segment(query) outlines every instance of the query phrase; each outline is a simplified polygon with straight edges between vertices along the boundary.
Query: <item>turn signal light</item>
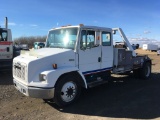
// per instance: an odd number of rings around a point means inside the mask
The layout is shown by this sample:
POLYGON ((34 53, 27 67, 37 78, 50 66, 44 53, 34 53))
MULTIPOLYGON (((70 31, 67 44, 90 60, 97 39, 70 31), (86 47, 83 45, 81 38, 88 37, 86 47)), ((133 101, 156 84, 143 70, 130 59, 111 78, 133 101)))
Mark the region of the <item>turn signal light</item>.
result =
POLYGON ((84 24, 79 24, 79 26, 84 26, 84 24))

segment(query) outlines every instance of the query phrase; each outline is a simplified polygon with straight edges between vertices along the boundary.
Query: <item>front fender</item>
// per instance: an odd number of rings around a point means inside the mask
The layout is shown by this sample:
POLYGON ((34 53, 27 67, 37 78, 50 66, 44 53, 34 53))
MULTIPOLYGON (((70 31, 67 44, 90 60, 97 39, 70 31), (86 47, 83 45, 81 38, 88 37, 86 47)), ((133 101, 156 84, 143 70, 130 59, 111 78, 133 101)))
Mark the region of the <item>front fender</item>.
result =
POLYGON ((68 66, 70 67, 62 67, 55 69, 47 71, 42 72, 41 74, 45 74, 46 76, 47 81, 48 85, 48 87, 54 87, 59 77, 64 74, 67 73, 75 71, 77 71, 82 78, 85 84, 86 89, 87 88, 86 81, 82 73, 82 71, 81 73, 77 67, 72 67, 68 66))

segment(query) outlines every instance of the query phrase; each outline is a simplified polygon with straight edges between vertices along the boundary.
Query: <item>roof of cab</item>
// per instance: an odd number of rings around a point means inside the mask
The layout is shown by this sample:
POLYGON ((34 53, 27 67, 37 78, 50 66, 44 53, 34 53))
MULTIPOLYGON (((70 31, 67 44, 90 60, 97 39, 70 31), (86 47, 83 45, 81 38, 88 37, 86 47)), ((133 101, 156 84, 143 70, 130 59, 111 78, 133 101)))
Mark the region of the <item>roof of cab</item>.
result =
POLYGON ((75 28, 75 27, 79 28, 88 29, 92 29, 105 30, 112 30, 112 28, 103 27, 93 26, 88 26, 81 24, 74 26, 70 25, 64 26, 59 27, 50 29, 50 31, 58 29, 67 28, 75 28))

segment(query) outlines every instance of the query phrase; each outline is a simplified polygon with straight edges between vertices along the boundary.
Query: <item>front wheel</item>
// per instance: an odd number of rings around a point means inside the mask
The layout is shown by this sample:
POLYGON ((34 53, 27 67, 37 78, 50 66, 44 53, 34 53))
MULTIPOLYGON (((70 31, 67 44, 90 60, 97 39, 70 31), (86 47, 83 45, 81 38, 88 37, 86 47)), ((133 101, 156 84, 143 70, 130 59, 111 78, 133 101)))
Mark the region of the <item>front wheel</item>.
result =
POLYGON ((72 103, 77 100, 78 97, 80 96, 81 88, 80 84, 78 82, 77 76, 76 78, 74 75, 66 75, 62 77, 58 82, 55 87, 55 93, 54 100, 57 105, 61 106, 65 106, 72 103))

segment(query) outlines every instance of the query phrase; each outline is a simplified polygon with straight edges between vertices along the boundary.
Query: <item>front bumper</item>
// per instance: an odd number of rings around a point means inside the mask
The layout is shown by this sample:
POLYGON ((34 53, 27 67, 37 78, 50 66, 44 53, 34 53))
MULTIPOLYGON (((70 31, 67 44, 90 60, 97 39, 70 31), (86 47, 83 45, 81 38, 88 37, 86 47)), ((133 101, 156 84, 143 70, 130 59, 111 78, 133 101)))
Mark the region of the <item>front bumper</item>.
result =
POLYGON ((14 79, 13 80, 13 81, 15 88, 25 95, 30 97, 37 98, 46 99, 50 99, 54 97, 54 92, 55 88, 46 88, 32 87, 27 86, 19 82, 14 79))

